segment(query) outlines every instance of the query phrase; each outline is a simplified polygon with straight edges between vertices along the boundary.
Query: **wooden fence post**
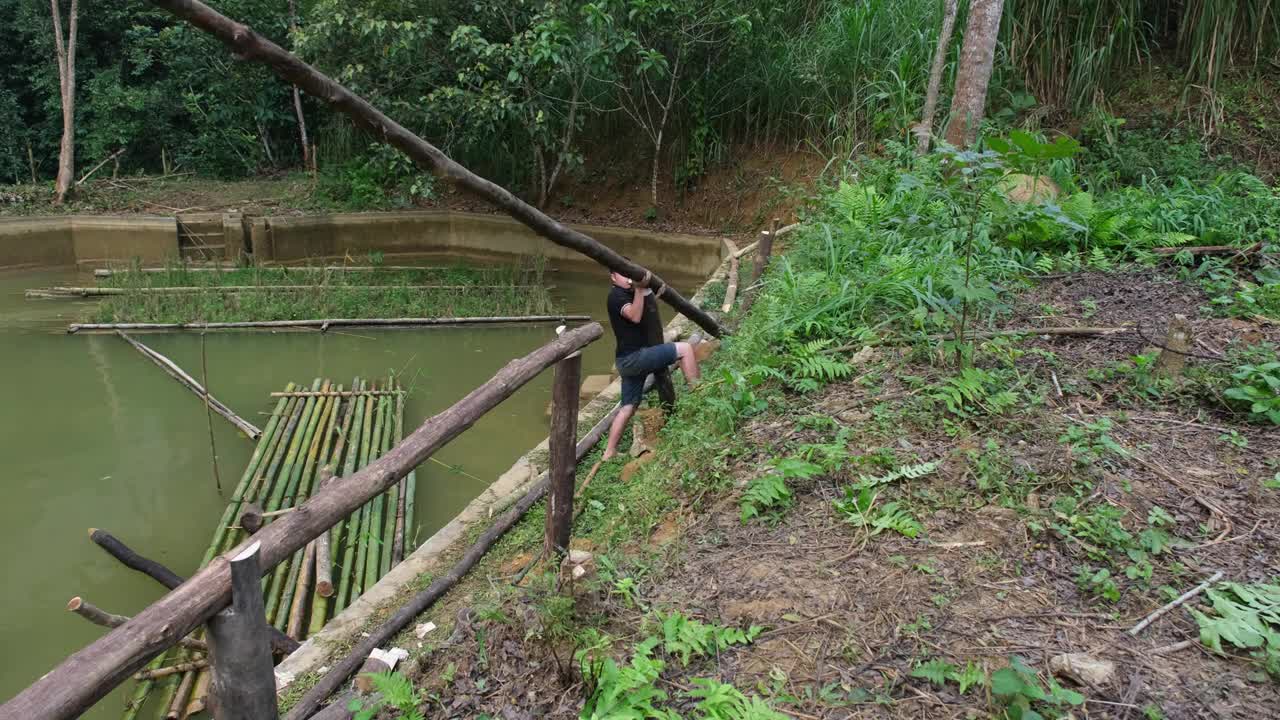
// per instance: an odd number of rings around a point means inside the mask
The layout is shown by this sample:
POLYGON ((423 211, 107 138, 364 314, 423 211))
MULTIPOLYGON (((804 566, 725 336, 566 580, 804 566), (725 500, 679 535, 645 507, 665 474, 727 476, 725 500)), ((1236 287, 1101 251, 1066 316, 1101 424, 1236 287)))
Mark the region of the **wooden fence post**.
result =
POLYGON ((276 687, 261 585, 262 571, 259 560, 260 542, 255 542, 230 561, 232 604, 212 617, 207 624, 212 674, 211 692, 214 715, 217 720, 275 720, 279 717, 276 698, 276 687))
POLYGON ((753 285, 759 280, 767 266, 771 254, 773 242, 778 230, 778 220, 775 218, 772 222, 770 231, 762 231, 756 251, 751 281, 753 285))
POLYGON ((576 437, 581 369, 581 354, 575 353, 556 363, 554 374, 552 405, 552 418, 549 439, 550 463, 548 505, 545 530, 545 546, 548 557, 557 559, 566 552, 570 542, 576 472, 576 437))

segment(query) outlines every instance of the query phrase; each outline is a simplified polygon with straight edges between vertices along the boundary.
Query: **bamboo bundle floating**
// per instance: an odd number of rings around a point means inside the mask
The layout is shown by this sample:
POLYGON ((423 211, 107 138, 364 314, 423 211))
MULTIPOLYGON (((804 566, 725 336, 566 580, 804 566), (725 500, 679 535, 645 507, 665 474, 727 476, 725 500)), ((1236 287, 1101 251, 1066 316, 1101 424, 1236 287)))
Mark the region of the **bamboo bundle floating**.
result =
MULTIPOLYGON (((317 378, 308 386, 287 385, 282 392, 273 393, 274 409, 223 514, 201 564, 206 564, 252 533, 237 524, 248 508, 257 507, 264 523, 270 523, 325 488, 371 463, 395 446, 403 437, 404 392, 392 377, 378 384, 357 379, 345 387, 317 378)), ((321 543, 314 541, 280 563, 263 577, 264 604, 270 624, 298 641, 320 631, 331 616, 350 605, 402 559, 412 523, 413 489, 410 475, 336 525, 328 534, 326 573, 317 566, 321 543)), ((164 688, 163 698, 155 702, 168 717, 180 718, 206 709, 210 675, 199 653, 206 648, 199 631, 183 643, 183 649, 163 656, 138 674, 139 683, 125 716, 132 719, 156 688, 164 688)))
MULTIPOLYGON (((260 268, 267 270, 279 270, 287 273, 300 272, 383 272, 387 271, 436 272, 447 271, 457 269, 451 266, 377 265, 347 266, 337 265, 315 266, 301 266, 271 265, 260 268)), ((157 267, 134 268, 125 270, 107 269, 94 269, 95 277, 111 277, 115 275, 139 272, 144 273, 213 272, 221 272, 226 273, 252 269, 228 266, 224 267, 194 266, 183 265, 175 268, 157 267)), ((488 272, 488 268, 468 268, 466 270, 488 272)))

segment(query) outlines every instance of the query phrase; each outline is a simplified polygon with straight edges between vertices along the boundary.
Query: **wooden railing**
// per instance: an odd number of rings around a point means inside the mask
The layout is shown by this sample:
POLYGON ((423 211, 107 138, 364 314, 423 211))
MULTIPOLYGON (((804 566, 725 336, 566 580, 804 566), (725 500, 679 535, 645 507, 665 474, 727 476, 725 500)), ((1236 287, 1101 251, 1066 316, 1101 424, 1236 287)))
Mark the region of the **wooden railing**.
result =
MULTIPOLYGON (((555 521, 547 524, 548 545, 553 549, 567 547, 576 460, 575 445, 579 351, 604 334, 597 322, 566 331, 553 341, 511 362, 453 406, 430 418, 391 451, 362 470, 344 478, 334 478, 325 488, 292 512, 260 530, 237 547, 216 558, 189 579, 115 629, 74 654, 0 707, 0 718, 51 720, 77 717, 148 662, 229 605, 232 597, 231 562, 256 544, 255 560, 264 574, 394 484, 551 365, 557 365, 553 417, 551 486, 555 521)), ((530 506, 538 497, 532 493, 520 502, 530 506)))

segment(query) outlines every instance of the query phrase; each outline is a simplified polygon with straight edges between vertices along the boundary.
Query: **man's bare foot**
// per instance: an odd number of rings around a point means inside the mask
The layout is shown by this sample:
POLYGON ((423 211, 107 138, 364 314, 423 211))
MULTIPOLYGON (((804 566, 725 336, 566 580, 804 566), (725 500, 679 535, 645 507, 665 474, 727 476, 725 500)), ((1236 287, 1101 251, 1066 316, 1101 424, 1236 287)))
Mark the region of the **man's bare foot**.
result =
POLYGON ((705 362, 720 346, 720 340, 708 339, 695 344, 693 347, 695 357, 699 363, 705 362))

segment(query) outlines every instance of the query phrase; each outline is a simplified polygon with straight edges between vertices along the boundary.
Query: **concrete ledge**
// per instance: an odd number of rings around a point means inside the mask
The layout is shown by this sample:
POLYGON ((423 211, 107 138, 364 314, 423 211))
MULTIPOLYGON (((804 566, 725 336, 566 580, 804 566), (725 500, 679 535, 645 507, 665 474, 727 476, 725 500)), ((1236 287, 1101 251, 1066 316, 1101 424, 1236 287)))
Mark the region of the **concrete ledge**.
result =
MULTIPOLYGON (((330 648, 340 646, 363 628, 380 608, 400 596, 402 591, 424 573, 437 569, 447 551, 461 539, 474 524, 486 521, 523 496, 537 479, 542 470, 534 466, 532 458, 546 455, 549 440, 545 439, 520 458, 486 490, 341 613, 324 626, 320 633, 308 639, 276 668, 278 688, 282 690, 297 677, 322 667, 329 661, 330 648)), ((617 379, 581 409, 578 417, 579 427, 597 422, 616 404, 621 393, 621 381, 617 379)), ((728 272, 727 246, 720 242, 722 261, 690 301, 699 304, 708 285, 724 279, 728 272)), ((677 316, 668 323, 663 336, 669 341, 685 336, 696 328, 685 316, 677 316)))
POLYGON ((70 216, 0 219, 0 268, 36 265, 52 267, 86 264, 101 265, 130 262, 136 258, 145 263, 158 264, 178 257, 177 227, 175 218, 156 217, 94 216, 70 216))

